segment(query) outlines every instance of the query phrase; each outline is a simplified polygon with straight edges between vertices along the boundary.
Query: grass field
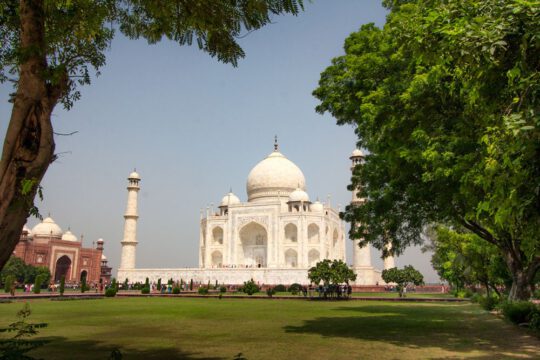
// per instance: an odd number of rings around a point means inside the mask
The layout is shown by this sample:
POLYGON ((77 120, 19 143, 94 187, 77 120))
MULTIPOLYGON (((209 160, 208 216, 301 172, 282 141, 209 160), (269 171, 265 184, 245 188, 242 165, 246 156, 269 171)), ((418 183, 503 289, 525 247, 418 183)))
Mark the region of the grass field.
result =
MULTIPOLYGON (((49 339, 51 343, 31 354, 46 359, 108 359, 112 350, 118 348, 126 359, 231 359, 240 351, 248 359, 429 359, 466 358, 483 359, 506 358, 540 358, 540 339, 480 309, 477 305, 467 304, 366 302, 346 301, 334 302, 283 300, 152 298, 113 298, 108 299, 63 301, 35 300, 29 302, 34 314, 29 319, 34 322, 46 322, 50 325, 39 333, 39 337, 49 339)), ((15 320, 15 314, 23 306, 22 302, 0 304, 0 326, 3 327, 15 320)))

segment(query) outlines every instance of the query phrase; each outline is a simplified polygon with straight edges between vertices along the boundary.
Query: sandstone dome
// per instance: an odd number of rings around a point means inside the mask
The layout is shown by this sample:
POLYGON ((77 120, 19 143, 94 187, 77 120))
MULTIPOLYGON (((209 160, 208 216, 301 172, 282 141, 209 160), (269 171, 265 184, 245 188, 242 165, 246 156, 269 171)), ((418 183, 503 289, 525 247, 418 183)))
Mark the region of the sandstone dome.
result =
POLYGON ((232 192, 230 192, 224 196, 221 201, 220 206, 227 206, 231 205, 238 204, 240 203, 240 199, 232 192))
POLYGON ((78 240, 76 236, 68 229, 62 236, 61 239, 65 241, 70 241, 77 242, 78 240))
POLYGON ((248 201, 269 199, 273 199, 279 196, 286 197, 297 188, 305 191, 305 178, 300 168, 278 151, 276 150, 257 164, 251 171, 248 176, 246 188, 248 197, 248 201))
POLYGON ((301 188, 297 188, 296 190, 292 192, 289 196, 289 201, 292 202, 298 202, 300 201, 305 202, 309 202, 309 196, 306 191, 299 189, 301 188))
POLYGON ((35 226, 32 230, 33 236, 49 237, 50 236, 60 238, 62 237, 63 233, 62 229, 57 225, 51 217, 47 217, 40 223, 35 226))

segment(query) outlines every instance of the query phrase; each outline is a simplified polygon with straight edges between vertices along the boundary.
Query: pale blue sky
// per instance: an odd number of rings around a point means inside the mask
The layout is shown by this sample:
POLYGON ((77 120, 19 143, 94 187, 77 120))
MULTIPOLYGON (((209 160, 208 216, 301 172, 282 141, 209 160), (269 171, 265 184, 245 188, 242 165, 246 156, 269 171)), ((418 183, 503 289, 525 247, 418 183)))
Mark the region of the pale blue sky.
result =
MULTIPOLYGON (((370 22, 382 25, 385 19, 385 11, 378 0, 322 0, 306 4, 305 12, 298 16, 277 17, 272 24, 239 40, 247 55, 236 68, 218 62, 194 47, 181 47, 169 41, 150 46, 144 41, 132 41, 117 35, 107 54, 107 63, 91 86, 81 87, 82 97, 69 112, 59 108, 55 111, 53 123, 57 132, 79 132, 71 137, 57 137, 57 151, 61 156, 49 169, 43 183, 45 199, 37 204, 43 216, 49 213, 64 230, 69 226, 76 235, 84 234, 84 242, 87 246, 101 236, 105 241, 105 252, 116 272, 119 261, 126 197, 126 176, 136 167, 142 178, 139 200, 139 221, 137 267, 197 267, 199 210, 211 203, 217 204, 230 187, 245 202, 245 180, 252 167, 272 150, 274 134, 278 134, 281 151, 304 171, 309 197, 325 199, 330 193, 332 205, 347 204, 351 196, 346 187, 350 180, 348 156, 355 146, 353 127, 338 127, 329 115, 321 116, 314 111, 317 101, 310 93, 316 88, 320 73, 329 65, 332 58, 341 55, 344 39, 363 24, 370 22)), ((429 264, 429 255, 421 254, 416 248, 398 260, 399 266, 413 264, 422 270, 429 281, 436 281, 436 276, 429 264)), ((11 108, 8 102, 9 84, 0 86, 1 118, 0 132, 4 133, 11 108)), ((374 256, 374 263, 380 266, 381 261, 374 256)), ((34 225, 37 219, 29 219, 29 225, 34 225)), ((352 249, 348 243, 349 260, 352 249)))

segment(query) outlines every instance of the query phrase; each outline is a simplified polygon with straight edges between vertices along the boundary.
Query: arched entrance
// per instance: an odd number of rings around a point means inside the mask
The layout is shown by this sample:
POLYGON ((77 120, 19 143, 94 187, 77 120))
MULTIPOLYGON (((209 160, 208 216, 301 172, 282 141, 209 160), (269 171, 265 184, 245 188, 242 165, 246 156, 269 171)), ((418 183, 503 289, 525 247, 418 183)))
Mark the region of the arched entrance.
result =
POLYGON ((83 270, 80 275, 80 282, 83 282, 83 279, 87 279, 87 271, 85 270, 83 270))
POLYGON ((240 238, 241 242, 240 249, 240 253, 238 258, 239 266, 260 267, 267 267, 267 232, 263 226, 254 222, 252 222, 244 226, 240 231, 240 238))
POLYGON ((67 281, 70 278, 71 260, 67 255, 63 255, 56 261, 55 272, 54 281, 58 283, 61 279, 63 275, 67 281))

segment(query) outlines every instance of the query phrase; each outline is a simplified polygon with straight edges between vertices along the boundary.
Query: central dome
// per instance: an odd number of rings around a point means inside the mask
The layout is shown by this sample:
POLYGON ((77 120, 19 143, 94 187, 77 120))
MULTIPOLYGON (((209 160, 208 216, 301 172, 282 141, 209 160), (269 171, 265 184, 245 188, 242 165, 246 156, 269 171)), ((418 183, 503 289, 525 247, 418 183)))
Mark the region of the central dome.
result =
POLYGON ((253 168, 248 176, 246 188, 248 197, 248 201, 268 199, 266 200, 274 199, 280 196, 287 199, 290 193, 299 188, 305 191, 305 178, 300 168, 278 151, 275 150, 253 168))

